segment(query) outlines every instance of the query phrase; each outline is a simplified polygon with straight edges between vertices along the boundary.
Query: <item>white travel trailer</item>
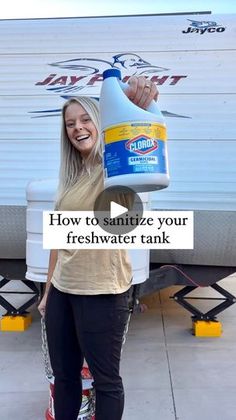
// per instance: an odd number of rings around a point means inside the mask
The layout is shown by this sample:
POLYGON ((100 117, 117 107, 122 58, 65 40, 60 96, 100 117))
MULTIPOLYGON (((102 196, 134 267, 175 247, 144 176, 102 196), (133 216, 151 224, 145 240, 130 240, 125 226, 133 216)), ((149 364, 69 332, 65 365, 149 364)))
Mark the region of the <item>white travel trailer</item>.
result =
POLYGON ((176 250, 151 252, 150 278, 141 288, 140 294, 173 284, 191 285, 213 285, 227 275, 236 271, 236 122, 235 45, 236 15, 196 14, 104 17, 88 18, 10 20, 0 20, 0 55, 1 59, 0 76, 0 273, 3 279, 25 279, 26 207, 26 187, 29 181, 57 177, 59 157, 60 110, 66 98, 80 94, 99 97, 103 70, 115 67, 121 70, 124 82, 133 74, 143 75, 157 83, 160 93, 159 103, 167 122, 171 182, 169 188, 151 194, 151 209, 195 210, 195 246, 193 251, 176 250))

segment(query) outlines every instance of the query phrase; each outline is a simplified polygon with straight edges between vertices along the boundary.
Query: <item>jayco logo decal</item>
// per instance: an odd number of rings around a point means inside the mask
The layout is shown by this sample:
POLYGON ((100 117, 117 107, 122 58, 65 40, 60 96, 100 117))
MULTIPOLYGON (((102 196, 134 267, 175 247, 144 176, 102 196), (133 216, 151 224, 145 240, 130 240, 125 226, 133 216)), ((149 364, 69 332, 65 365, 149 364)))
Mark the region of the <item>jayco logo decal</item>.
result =
POLYGON ((189 19, 186 19, 191 22, 188 28, 187 29, 182 31, 182 33, 186 34, 189 33, 197 33, 201 35, 205 33, 215 33, 215 32, 219 33, 224 32, 226 28, 224 26, 220 25, 219 25, 214 21, 197 21, 189 19))
POLYGON ((152 152, 158 148, 157 140, 152 138, 150 138, 144 135, 140 135, 130 140, 125 144, 125 148, 131 152, 132 152, 139 155, 144 155, 148 154, 152 152))

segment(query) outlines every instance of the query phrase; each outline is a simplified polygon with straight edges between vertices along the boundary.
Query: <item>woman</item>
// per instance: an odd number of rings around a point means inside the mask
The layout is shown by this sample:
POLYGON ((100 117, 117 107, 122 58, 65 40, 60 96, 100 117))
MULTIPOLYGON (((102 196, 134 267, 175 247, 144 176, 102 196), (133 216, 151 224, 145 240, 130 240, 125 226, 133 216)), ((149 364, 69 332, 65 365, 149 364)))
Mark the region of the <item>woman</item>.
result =
MULTIPOLYGON (((55 379, 54 391, 55 416, 56 420, 76 420, 79 413, 82 397, 81 373, 84 357, 94 378, 94 385, 96 393, 96 420, 121 420, 124 406, 124 393, 122 380, 119 374, 120 356, 124 331, 129 316, 128 303, 128 292, 131 285, 131 266, 125 250, 83 250, 52 250, 50 256, 48 279, 44 296, 39 306, 39 311, 45 318, 50 357, 55 379)), ((61 158, 58 195, 56 209, 61 211, 78 210, 93 210, 94 203, 99 193, 103 191, 102 151, 99 133, 99 106, 97 101, 87 97, 79 97, 68 100, 64 105, 62 112, 61 158)), ((157 99, 157 87, 143 77, 132 77, 129 81, 129 87, 125 93, 136 105, 146 108, 153 99, 157 99)))

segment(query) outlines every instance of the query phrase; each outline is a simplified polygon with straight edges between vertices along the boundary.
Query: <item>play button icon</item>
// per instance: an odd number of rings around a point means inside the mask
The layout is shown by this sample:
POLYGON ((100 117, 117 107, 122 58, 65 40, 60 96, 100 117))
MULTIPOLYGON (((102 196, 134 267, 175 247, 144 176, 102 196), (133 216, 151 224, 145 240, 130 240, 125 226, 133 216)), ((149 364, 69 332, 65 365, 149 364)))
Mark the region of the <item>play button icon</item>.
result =
POLYGON ((104 230, 112 234, 121 235, 129 233, 137 227, 143 214, 143 204, 139 195, 130 188, 121 186, 107 188, 100 193, 95 202, 94 209, 94 215, 98 220, 99 226, 104 230))
POLYGON ((110 206, 110 216, 111 218, 115 218, 123 214, 124 213, 129 211, 128 208, 125 207, 113 201, 111 201, 110 206))

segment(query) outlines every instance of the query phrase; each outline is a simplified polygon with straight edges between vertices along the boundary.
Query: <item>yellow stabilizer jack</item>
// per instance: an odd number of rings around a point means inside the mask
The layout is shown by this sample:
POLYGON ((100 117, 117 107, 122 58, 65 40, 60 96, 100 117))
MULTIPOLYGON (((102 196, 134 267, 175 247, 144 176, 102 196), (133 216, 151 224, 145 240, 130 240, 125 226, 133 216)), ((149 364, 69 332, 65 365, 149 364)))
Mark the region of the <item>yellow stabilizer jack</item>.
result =
POLYGON ((29 327, 32 322, 32 318, 31 314, 26 314, 24 315, 18 315, 10 316, 6 315, 1 318, 0 323, 0 327, 1 331, 17 331, 19 332, 24 331, 29 327))
POLYGON ((220 337, 222 333, 222 324, 218 321, 214 321, 196 320, 198 321, 193 321, 193 334, 197 337, 220 337))

